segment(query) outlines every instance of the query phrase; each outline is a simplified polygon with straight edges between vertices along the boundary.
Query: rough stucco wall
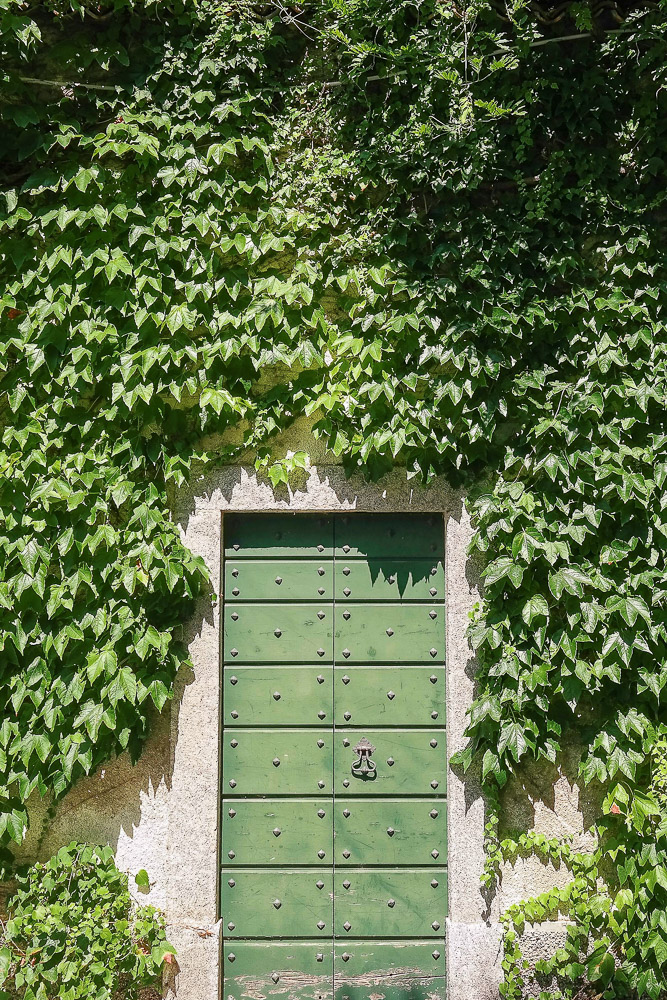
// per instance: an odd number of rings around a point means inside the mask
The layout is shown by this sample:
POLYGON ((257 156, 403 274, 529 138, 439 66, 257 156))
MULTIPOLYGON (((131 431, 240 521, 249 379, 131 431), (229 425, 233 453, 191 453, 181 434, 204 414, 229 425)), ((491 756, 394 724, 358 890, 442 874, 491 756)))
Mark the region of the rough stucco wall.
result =
MULTIPOLYGON (((133 768, 126 754, 74 788, 51 815, 39 800, 34 802, 30 832, 21 852, 24 859, 45 858, 73 838, 108 844, 115 848, 118 866, 133 874, 146 867, 151 881, 150 890, 135 890, 138 899, 164 909, 180 967, 174 986, 178 1000, 217 1000, 220 995, 220 923, 217 919, 219 721, 219 603, 203 595, 186 631, 194 667, 178 676, 175 698, 157 721, 141 761, 133 768)), ((226 510, 298 510, 435 511, 444 514, 446 526, 447 620, 447 729, 450 754, 463 744, 467 709, 473 697, 475 663, 465 637, 469 613, 478 595, 478 573, 466 553, 471 535, 469 519, 461 498, 442 480, 426 489, 410 484, 400 469, 377 484, 346 478, 339 466, 309 468, 294 486, 275 490, 247 467, 230 467, 193 476, 191 487, 174 498, 174 515, 189 546, 206 560, 216 590, 220 576, 221 520, 226 510)), ((477 775, 450 773, 448 789, 449 888, 450 910, 447 934, 449 1000, 497 1000, 500 956, 499 911, 510 902, 545 889, 563 876, 541 865, 521 861, 506 871, 500 896, 488 902, 480 892, 479 879, 483 864, 484 808, 477 775)), ((509 825, 524 829, 527 821, 551 836, 584 831, 575 793, 565 778, 538 770, 505 796, 509 825)), ((562 937, 563 925, 551 924, 527 936, 526 954, 538 955, 562 937)), ((313 451, 306 427, 292 430, 282 443, 291 449, 313 451)))

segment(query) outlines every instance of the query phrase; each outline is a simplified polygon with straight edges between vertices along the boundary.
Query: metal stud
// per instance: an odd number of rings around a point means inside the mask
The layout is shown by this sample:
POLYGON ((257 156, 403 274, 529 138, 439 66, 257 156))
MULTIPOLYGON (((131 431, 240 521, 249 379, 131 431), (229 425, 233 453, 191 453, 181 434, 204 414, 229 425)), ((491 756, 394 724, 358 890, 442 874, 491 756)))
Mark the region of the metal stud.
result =
POLYGON ((351 616, 350 612, 349 611, 345 611, 344 613, 343 611, 343 617, 345 620, 349 620, 351 616))
POLYGON ((317 676, 317 682, 320 684, 324 683, 325 679, 323 675, 322 676, 321 674, 317 676))
POLYGON ((345 658, 349 658, 350 654, 350 650, 346 648, 342 651, 343 655, 345 658))
POLYGON ((230 952, 228 955, 228 961, 230 962, 234 962, 236 957, 234 953, 230 952))
POLYGON ((389 906, 387 907, 393 908, 395 905, 395 900, 393 899, 389 899, 387 905, 389 906))
POLYGON ((347 576, 349 575, 351 571, 349 567, 348 568, 347 566, 343 568, 343 574, 347 576))
POLYGON ((343 883, 343 887, 346 889, 349 889, 351 884, 349 880, 346 879, 343 883))
POLYGON ((234 818, 236 814, 236 810, 232 808, 230 808, 228 812, 228 814, 230 818, 234 818))
POLYGON ((435 849, 431 852, 431 856, 435 859, 439 856, 439 851, 436 849, 435 849))
POLYGON ((239 570, 236 568, 232 570, 232 575, 235 579, 236 578, 239 576, 239 570))
POLYGON ((317 853, 318 858, 323 859, 325 856, 325 851, 321 850, 320 849, 317 853))
POLYGON ((228 882, 229 887, 235 887, 235 883, 236 884, 234 879, 229 879, 228 882))
POLYGON ((431 926, 433 930, 437 930, 440 928, 440 924, 438 921, 434 921, 431 926))
POLYGON ((433 648, 432 647, 429 651, 430 655, 434 658, 437 654, 437 649, 433 648))
POLYGON ((439 959, 440 956, 440 952, 436 950, 432 953, 432 957, 436 960, 439 959))
POLYGON ((386 629, 386 633, 389 637, 393 636, 394 632, 393 629, 389 628, 386 629))
POLYGON ((343 811, 343 815, 346 819, 347 818, 350 816, 350 810, 347 808, 346 807, 343 811))
POLYGON ((233 621, 237 621, 239 617, 238 613, 234 612, 231 615, 231 617, 233 621))
POLYGON ((281 761, 280 760, 278 757, 274 758, 272 762, 275 767, 281 766, 280 765, 281 761))
POLYGON ((430 590, 429 592, 431 596, 436 596, 437 592, 437 589, 435 588, 430 588, 430 590))
POLYGON ((318 817, 322 818, 326 815, 324 810, 323 809, 319 809, 321 810, 318 810, 318 817))
POLYGON ((235 675, 230 678, 230 682, 232 685, 236 685, 238 681, 238 679, 235 675))
POLYGON ((344 858, 349 859, 350 855, 350 851, 346 849, 342 852, 344 858))
POLYGON ((393 691, 389 691, 388 693, 387 691, 387 697, 389 700, 393 700, 395 698, 395 694, 393 691))
POLYGON ((237 541, 236 543, 233 543, 233 548, 236 552, 237 551, 240 549, 240 545, 237 541))
POLYGON ((325 655, 325 650, 320 647, 317 651, 317 655, 320 656, 320 657, 325 655))
POLYGON ((433 711, 431 714, 431 718, 433 719, 437 719, 439 714, 437 711, 433 711))
POLYGON ((317 952, 316 957, 317 962, 322 962, 324 958, 324 957, 323 953, 318 953, 317 952))
POLYGON ((436 675, 431 675, 429 679, 432 684, 438 683, 437 682, 438 679, 436 675))
POLYGON ((228 930, 232 931, 235 929, 235 925, 233 922, 229 922, 227 926, 228 930))
POLYGON ((396 581, 396 576, 392 574, 388 577, 388 581, 390 584, 394 584, 396 581))
POLYGON ((437 880, 435 879, 433 879, 430 884, 432 888, 437 888, 439 884, 437 880))
POLYGON ((282 635, 282 631, 278 628, 274 630, 274 634, 276 637, 280 637, 282 635))
POLYGON ((431 570, 431 574, 432 576, 437 574, 437 567, 433 567, 431 570))
POLYGON ((325 787, 325 783, 323 780, 319 780, 318 783, 317 782, 319 788, 322 789, 325 787))
POLYGON ((323 567, 319 567, 317 571, 320 576, 324 575, 325 571, 323 567))
POLYGON ((346 555, 350 550, 350 546, 346 544, 342 548, 344 553, 345 551, 346 555))
POLYGON ((280 700, 281 697, 280 692, 277 691, 273 693, 273 697, 276 701, 280 700))
POLYGON ((283 577, 278 576, 275 578, 275 582, 277 585, 281 585, 283 581, 282 578, 283 577))
POLYGON ((321 710, 316 714, 318 714, 318 718, 321 720, 325 719, 326 715, 326 713, 322 710, 321 710))
POLYGON ((393 836, 395 832, 394 828, 390 827, 388 827, 386 833, 391 837, 393 836))
POLYGON ((232 657, 236 657, 238 654, 238 650, 235 648, 233 648, 230 652, 232 657))
POLYGON ((437 789, 439 783, 437 780, 433 780, 430 784, 433 789, 437 789))
POLYGON ((324 921, 320 920, 317 924, 318 929, 323 930, 325 927, 326 926, 324 921))
POLYGON ((347 722, 348 721, 351 719, 351 714, 349 711, 345 711, 347 712, 344 712, 344 718, 347 722))
POLYGON ((276 827, 272 831, 274 836, 277 837, 281 835, 281 829, 276 827))
POLYGON ((343 926, 347 933, 351 929, 351 925, 347 920, 343 925, 343 926))
POLYGON ((272 973, 271 978, 274 983, 278 983, 280 977, 276 972, 272 973))
POLYGON ((345 778, 342 783, 345 788, 349 787, 350 783, 349 779, 345 778))
POLYGON ((230 746, 235 749, 238 745, 238 740, 234 739, 233 738, 230 742, 230 746))
POLYGON ((326 590, 322 587, 319 587, 317 592, 320 596, 324 595, 325 591, 326 590))
POLYGON ((342 678, 342 682, 347 685, 350 681, 350 677, 348 675, 344 675, 342 678))
POLYGON ((347 587, 343 589, 344 596, 349 597, 351 593, 351 589, 347 587))
POLYGON ((234 596, 238 596, 240 592, 239 590, 240 589, 236 587, 232 589, 232 593, 234 596))
POLYGON ((319 611, 317 614, 318 619, 322 620, 325 616, 325 614, 323 611, 319 611))
POLYGON ((438 741, 434 739, 433 738, 430 742, 430 746, 433 748, 436 748, 438 744, 438 741))
POLYGON ((318 544, 317 548, 318 552, 320 552, 324 551, 324 547, 322 544, 318 544))
POLYGON ((438 817, 439 814, 437 810, 433 809, 430 813, 430 817, 434 819, 438 817))
POLYGON ((324 747, 324 741, 320 739, 317 741, 317 745, 320 749, 324 747))
POLYGON ((238 711, 234 710, 232 710, 230 714, 233 719, 238 719, 239 715, 238 711))
POLYGON ((320 890, 324 887, 324 883, 322 880, 318 880, 316 883, 316 887, 320 890))
POLYGON ((394 765, 395 761, 392 757, 391 757, 387 759, 387 764, 391 767, 394 765))
POLYGON ((236 855, 235 856, 235 851, 231 850, 228 852, 228 856, 230 859, 234 859, 236 855))
POLYGON ((346 952, 344 952, 341 957, 344 962, 347 962, 350 958, 351 956, 346 952))
POLYGON ((344 738, 343 741, 343 746, 345 747, 349 747, 350 743, 350 740, 346 738, 344 738))
POLYGON ((437 616, 437 612, 436 612, 433 610, 429 612, 429 617, 433 620, 435 620, 437 616))
POLYGON ((235 788, 237 784, 236 780, 234 779, 230 779, 229 781, 229 785, 231 788, 235 788))
POLYGON ((273 905, 276 909, 280 908, 282 904, 280 899, 275 899, 273 903, 273 905))

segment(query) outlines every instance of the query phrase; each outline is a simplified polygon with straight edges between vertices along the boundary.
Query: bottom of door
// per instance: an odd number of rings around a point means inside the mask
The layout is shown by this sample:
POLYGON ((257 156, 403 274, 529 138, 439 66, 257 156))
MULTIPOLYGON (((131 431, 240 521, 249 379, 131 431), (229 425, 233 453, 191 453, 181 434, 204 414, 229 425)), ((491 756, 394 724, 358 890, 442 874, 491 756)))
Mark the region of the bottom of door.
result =
POLYGON ((433 938, 428 940, 375 941, 362 940, 293 942, 227 942, 224 947, 224 1000, 353 1000, 445 1000, 445 938, 433 938))

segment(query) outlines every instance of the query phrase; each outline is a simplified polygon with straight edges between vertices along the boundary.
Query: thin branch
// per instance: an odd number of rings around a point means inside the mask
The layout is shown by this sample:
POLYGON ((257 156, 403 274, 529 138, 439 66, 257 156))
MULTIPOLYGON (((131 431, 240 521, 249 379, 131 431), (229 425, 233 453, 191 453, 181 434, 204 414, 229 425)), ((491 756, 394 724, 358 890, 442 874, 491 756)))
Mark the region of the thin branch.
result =
POLYGON ((59 80, 41 79, 29 77, 19 77, 20 81, 26 83, 63 88, 68 88, 77 87, 86 89, 101 90, 115 92, 121 89, 120 85, 112 86, 113 85, 93 84, 59 80))

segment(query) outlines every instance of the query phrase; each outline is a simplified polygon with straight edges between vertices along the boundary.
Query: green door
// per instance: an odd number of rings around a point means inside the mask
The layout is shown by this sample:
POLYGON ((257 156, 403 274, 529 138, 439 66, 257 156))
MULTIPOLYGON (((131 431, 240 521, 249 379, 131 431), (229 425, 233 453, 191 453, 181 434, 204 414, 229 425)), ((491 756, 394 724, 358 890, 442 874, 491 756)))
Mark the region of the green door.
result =
POLYGON ((421 515, 350 515, 257 514, 224 516, 224 605, 223 674, 221 905, 224 933, 224 999, 232 1000, 445 1000, 445 926, 447 907, 445 692, 444 528, 441 517, 421 515))

